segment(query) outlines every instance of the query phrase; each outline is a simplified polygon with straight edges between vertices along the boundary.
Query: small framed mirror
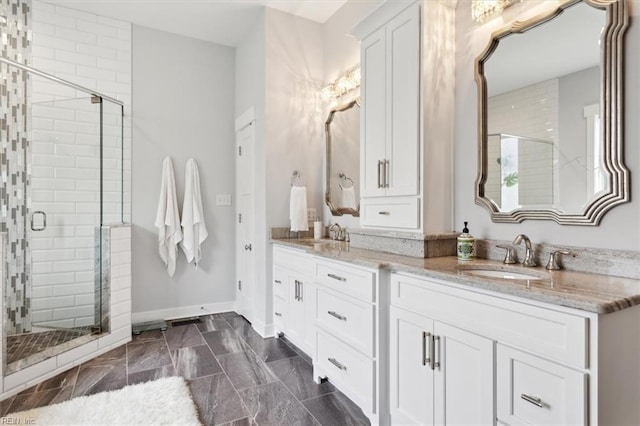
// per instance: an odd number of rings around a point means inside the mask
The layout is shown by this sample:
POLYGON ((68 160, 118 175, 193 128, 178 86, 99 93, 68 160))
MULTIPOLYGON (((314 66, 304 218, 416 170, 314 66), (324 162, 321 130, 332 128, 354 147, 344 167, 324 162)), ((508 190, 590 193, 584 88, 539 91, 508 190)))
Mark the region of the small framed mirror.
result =
POLYGON ((629 172, 623 162, 623 39, 629 18, 625 0, 572 0, 563 2, 555 9, 523 22, 516 22, 507 28, 494 33, 486 49, 476 60, 476 76, 479 98, 479 141, 478 174, 476 182, 476 203, 487 207, 494 222, 520 222, 526 219, 549 219, 561 224, 582 225, 597 225, 605 213, 616 205, 629 201, 629 172))
POLYGON ((360 156, 360 99, 358 98, 339 106, 331 110, 325 123, 326 145, 326 185, 325 200, 333 216, 351 215, 355 217, 359 216, 359 198, 360 156))

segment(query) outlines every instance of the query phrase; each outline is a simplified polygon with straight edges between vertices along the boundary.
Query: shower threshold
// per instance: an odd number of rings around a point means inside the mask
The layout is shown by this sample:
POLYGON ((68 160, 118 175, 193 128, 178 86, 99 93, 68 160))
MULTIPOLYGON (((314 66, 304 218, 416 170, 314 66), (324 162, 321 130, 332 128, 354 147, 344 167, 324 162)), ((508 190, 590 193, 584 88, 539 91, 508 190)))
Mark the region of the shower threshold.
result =
POLYGON ((100 334, 92 333, 92 327, 82 327, 71 329, 57 329, 7 336, 7 365, 5 370, 5 374, 10 374, 82 345, 100 337, 100 334))

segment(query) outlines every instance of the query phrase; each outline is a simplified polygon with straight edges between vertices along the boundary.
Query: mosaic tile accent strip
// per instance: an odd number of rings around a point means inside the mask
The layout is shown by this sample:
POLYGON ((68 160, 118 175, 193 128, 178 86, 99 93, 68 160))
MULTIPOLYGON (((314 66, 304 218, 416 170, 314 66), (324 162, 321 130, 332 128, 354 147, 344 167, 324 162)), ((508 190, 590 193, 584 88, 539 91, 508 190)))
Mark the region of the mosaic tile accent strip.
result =
MULTIPOLYGON (((5 330, 9 333, 22 333, 30 330, 30 300, 31 296, 30 275, 30 256, 27 235, 27 220, 29 213, 27 194, 30 183, 28 122, 30 118, 27 106, 27 92, 29 88, 29 78, 27 72, 0 63, 0 159, 2 187, 0 189, 0 232, 6 232, 5 280, 6 284, 5 305, 5 330)), ((2 42, 0 55, 27 64, 31 62, 30 0, 0 0, 0 16, 5 17, 0 22, 0 29, 2 42)))

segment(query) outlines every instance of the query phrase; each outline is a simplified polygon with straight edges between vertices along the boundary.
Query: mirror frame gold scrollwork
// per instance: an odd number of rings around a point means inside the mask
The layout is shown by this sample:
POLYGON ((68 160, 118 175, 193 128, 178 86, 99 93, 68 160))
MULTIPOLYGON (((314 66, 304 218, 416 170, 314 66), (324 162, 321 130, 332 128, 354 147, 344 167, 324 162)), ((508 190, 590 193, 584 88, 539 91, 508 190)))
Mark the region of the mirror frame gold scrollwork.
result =
POLYGON ((336 107, 331 110, 325 123, 326 147, 326 154, 325 158, 326 168, 326 176, 325 201, 333 216, 341 216, 347 214, 349 214, 355 217, 359 217, 360 204, 358 201, 357 209, 338 207, 335 206, 331 199, 331 155, 332 151, 331 147, 332 143, 331 136, 330 127, 334 117, 335 113, 344 111, 354 107, 356 105, 360 106, 360 97, 356 97, 356 98, 346 103, 336 107))
POLYGON ((478 176, 475 183, 475 203, 489 209, 493 222, 503 222, 518 223, 527 219, 552 220, 563 225, 598 225, 604 214, 617 205, 630 201, 630 184, 629 171, 623 163, 623 115, 624 34, 629 24, 629 17, 626 0, 567 0, 554 9, 524 21, 517 21, 508 27, 494 32, 486 49, 477 58, 475 64, 475 77, 478 88, 478 176), (580 214, 566 214, 556 209, 518 209, 507 212, 501 212, 497 204, 485 196, 484 186, 487 180, 488 169, 487 84, 484 72, 484 63, 497 48, 501 39, 511 34, 523 33, 556 17, 569 7, 580 2, 599 9, 605 10, 607 15, 607 25, 602 37, 603 49, 601 79, 601 103, 603 122, 603 164, 609 175, 609 191, 588 202, 580 214))

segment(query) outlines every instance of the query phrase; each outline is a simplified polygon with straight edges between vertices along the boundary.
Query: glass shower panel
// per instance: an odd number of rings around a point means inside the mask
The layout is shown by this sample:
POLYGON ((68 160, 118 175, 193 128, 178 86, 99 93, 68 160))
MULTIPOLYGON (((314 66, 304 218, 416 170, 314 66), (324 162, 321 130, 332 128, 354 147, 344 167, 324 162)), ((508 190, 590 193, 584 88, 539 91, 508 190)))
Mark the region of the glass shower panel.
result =
POLYGON ((31 322, 33 332, 60 329, 70 330, 79 335, 91 333, 92 327, 100 324, 100 314, 97 309, 100 305, 100 293, 97 284, 100 261, 96 248, 99 243, 99 235, 96 231, 100 224, 100 103, 91 97, 86 96, 77 98, 31 103, 32 126, 31 165, 30 198, 28 236, 31 251, 32 271, 31 322))

